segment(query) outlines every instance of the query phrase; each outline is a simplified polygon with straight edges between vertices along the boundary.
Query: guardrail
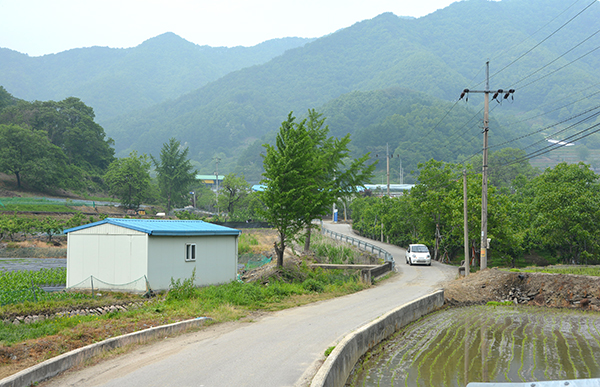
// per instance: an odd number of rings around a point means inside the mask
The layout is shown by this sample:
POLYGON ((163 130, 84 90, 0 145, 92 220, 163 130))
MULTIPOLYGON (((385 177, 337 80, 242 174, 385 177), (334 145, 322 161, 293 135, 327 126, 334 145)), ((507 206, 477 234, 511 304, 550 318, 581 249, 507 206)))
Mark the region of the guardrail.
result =
POLYGON ((347 235, 338 233, 328 229, 322 226, 321 228, 323 234, 331 237, 336 240, 340 240, 345 242, 356 246, 360 249, 374 253, 377 253, 379 257, 384 259, 385 262, 392 262, 392 271, 395 267, 395 262, 392 254, 381 248, 372 244, 359 239, 357 239, 347 235))

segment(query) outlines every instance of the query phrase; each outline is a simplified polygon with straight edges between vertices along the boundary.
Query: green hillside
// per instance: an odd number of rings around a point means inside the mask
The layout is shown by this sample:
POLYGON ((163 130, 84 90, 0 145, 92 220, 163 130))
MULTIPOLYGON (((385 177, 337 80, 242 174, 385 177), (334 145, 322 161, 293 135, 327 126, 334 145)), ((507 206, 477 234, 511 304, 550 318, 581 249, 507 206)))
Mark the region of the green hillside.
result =
POLYGON ((138 47, 126 49, 116 49, 101 47, 74 49, 56 54, 33 57, 0 47, 0 84, 16 97, 26 100, 59 100, 72 96, 79 98, 94 109, 99 121, 154 105, 169 99, 174 99, 219 78, 232 71, 263 63, 291 48, 300 46, 311 40, 298 38, 274 39, 252 47, 220 47, 198 46, 172 33, 166 33, 141 43, 138 47))
MULTIPOLYGON (((248 145, 277 129, 290 110, 300 117, 309 108, 318 108, 346 93, 398 87, 415 90, 449 101, 455 100, 464 88, 483 89, 485 58, 491 58, 491 88, 516 88, 515 99, 492 104, 497 116, 516 114, 532 111, 549 112, 556 107, 547 103, 559 100, 586 86, 599 83, 600 78, 593 68, 600 59, 600 53, 596 51, 568 65, 572 61, 593 47, 593 41, 588 42, 533 77, 525 78, 544 64, 560 56, 592 32, 591 27, 600 16, 600 9, 593 7, 538 48, 534 53, 518 59, 523 53, 553 31, 579 11, 582 7, 569 7, 559 0, 506 0, 499 2, 472 0, 452 4, 447 8, 418 19, 404 19, 388 13, 356 24, 297 48, 290 50, 266 63, 231 73, 176 100, 161 104, 135 114, 105 122, 106 131, 115 139, 117 154, 124 155, 132 149, 152 153, 173 134, 190 148, 190 154, 200 169, 214 169, 213 157, 219 155, 224 165, 232 166, 248 145), (495 72, 514 61, 513 65, 495 76, 495 72), (545 76, 561 66, 566 66, 561 71, 545 76), (541 76, 539 81, 526 85, 541 76)), ((600 102, 597 96, 546 115, 541 123, 578 112, 600 102)), ((476 113, 482 105, 482 95, 471 95, 469 101, 461 102, 461 106, 470 106, 476 113)), ((459 158, 462 150, 452 149, 445 157, 459 158)), ((364 125, 353 124, 350 133, 367 129, 364 125)), ((395 150, 403 143, 397 137, 390 145, 395 150)), ((344 130, 337 128, 330 122, 331 133, 342 134, 344 130)), ((328 110, 326 116, 335 117, 336 112, 328 110)), ((420 126, 425 130, 435 121, 420 126)), ((360 105, 355 115, 362 114, 360 105)), ((414 115, 422 108, 417 106, 414 115)), ((430 115, 438 117, 439 111, 430 115)))
MULTIPOLYGON (((515 89, 514 98, 491 102, 490 147, 533 130, 540 132, 508 146, 527 146, 559 129, 550 125, 600 105, 598 66, 600 62, 599 35, 594 36, 600 11, 596 4, 578 15, 588 4, 568 3, 558 0, 464 0, 419 19, 405 18, 386 13, 314 40, 292 38, 269 41, 255 47, 215 48, 198 46, 169 33, 153 38, 132 49, 87 48, 33 58, 0 48, 0 85, 17 98, 28 100, 58 100, 73 95, 92 107, 108 136, 114 139, 116 156, 127 156, 131 150, 156 155, 162 144, 173 136, 188 148, 195 167, 204 174, 215 171, 215 159, 220 159, 220 171, 244 173, 251 181, 260 178, 262 144, 269 141, 290 110, 301 119, 310 107, 324 113, 332 134, 339 136, 351 133, 353 157, 370 151, 380 157, 386 146, 401 159, 408 177, 418 163, 431 157, 452 162, 468 158, 480 149, 482 95, 473 93, 456 104, 462 89, 483 90, 486 60, 490 60, 491 89, 515 89)), ((582 155, 600 150, 600 135, 595 134, 578 142, 582 155)), ((564 132, 561 137, 581 129, 575 127, 564 132)), ((595 116, 586 125, 600 122, 595 116)))
MULTIPOLYGON (((401 163, 404 170, 404 183, 413 183, 417 176, 410 171, 417 171, 417 165, 430 159, 460 161, 468 158, 481 150, 480 122, 470 119, 478 113, 466 105, 456 107, 447 115, 453 104, 420 92, 399 88, 347 93, 329 102, 318 109, 327 118, 326 122, 332 135, 340 137, 351 132, 351 157, 356 158, 370 151, 372 162, 378 161, 377 174, 383 174, 386 168, 386 157, 388 153, 391 157, 391 169, 397 183, 401 163), (471 120, 470 125, 463 125, 471 120)), ((274 135, 268 134, 251 145, 242 152, 234 169, 236 173, 242 173, 251 181, 259 181, 262 165, 263 142, 274 142, 274 135)), ((490 123, 491 133, 490 138, 499 143, 512 139, 522 126, 502 125, 493 118, 490 123)), ((514 148, 523 145, 520 141, 511 144, 514 148)), ((299 112, 298 119, 304 118, 305 112, 299 112)))

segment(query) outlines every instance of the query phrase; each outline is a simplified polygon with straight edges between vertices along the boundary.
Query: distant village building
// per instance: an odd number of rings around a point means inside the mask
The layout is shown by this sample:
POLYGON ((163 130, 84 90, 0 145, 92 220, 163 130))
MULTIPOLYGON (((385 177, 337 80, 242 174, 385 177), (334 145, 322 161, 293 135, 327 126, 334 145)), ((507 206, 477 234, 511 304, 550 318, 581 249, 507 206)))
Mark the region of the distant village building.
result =
POLYGON ((217 186, 221 186, 223 182, 225 176, 223 175, 218 175, 215 174, 211 175, 196 175, 196 180, 197 180, 203 183, 210 188, 216 191, 217 187, 217 186))
POLYGON ((96 289, 114 289, 123 284, 132 283, 135 291, 146 291, 146 282, 137 280, 145 277, 152 290, 164 290, 169 288, 172 279, 189 279, 196 268, 196 285, 205 285, 226 283, 236 279, 238 258, 238 238, 241 231, 197 220, 161 220, 108 218, 101 221, 65 230, 68 239, 67 258, 67 287, 90 288, 88 279, 92 276, 97 279, 94 285, 96 289))

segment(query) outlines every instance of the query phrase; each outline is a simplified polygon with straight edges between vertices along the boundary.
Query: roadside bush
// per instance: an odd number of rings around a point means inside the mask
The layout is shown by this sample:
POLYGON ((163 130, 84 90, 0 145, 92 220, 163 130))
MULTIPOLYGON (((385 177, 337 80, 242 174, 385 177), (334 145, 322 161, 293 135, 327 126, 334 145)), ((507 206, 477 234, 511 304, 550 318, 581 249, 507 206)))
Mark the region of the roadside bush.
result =
POLYGON ((302 287, 306 290, 310 292, 315 292, 320 293, 324 291, 325 290, 325 286, 320 282, 315 279, 311 278, 308 279, 302 283, 302 287))
POLYGON ((194 267, 191 277, 183 280, 179 279, 175 280, 172 277, 169 291, 167 294, 167 300, 182 300, 191 298, 195 295, 196 291, 195 284, 196 275, 196 271, 194 267))

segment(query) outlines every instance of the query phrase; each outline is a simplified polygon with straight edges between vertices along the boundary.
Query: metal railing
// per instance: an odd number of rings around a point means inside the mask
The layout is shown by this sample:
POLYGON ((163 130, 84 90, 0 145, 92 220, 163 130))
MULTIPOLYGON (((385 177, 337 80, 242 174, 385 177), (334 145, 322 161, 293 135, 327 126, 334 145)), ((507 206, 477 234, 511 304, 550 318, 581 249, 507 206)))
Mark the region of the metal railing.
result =
POLYGON ((372 244, 359 239, 357 239, 347 235, 338 233, 328 229, 322 226, 321 228, 323 234, 337 240, 343 241, 349 243, 358 247, 358 248, 368 252, 369 251, 372 253, 377 253, 379 257, 384 259, 385 262, 392 261, 392 271, 395 267, 395 262, 392 254, 381 248, 372 244))

